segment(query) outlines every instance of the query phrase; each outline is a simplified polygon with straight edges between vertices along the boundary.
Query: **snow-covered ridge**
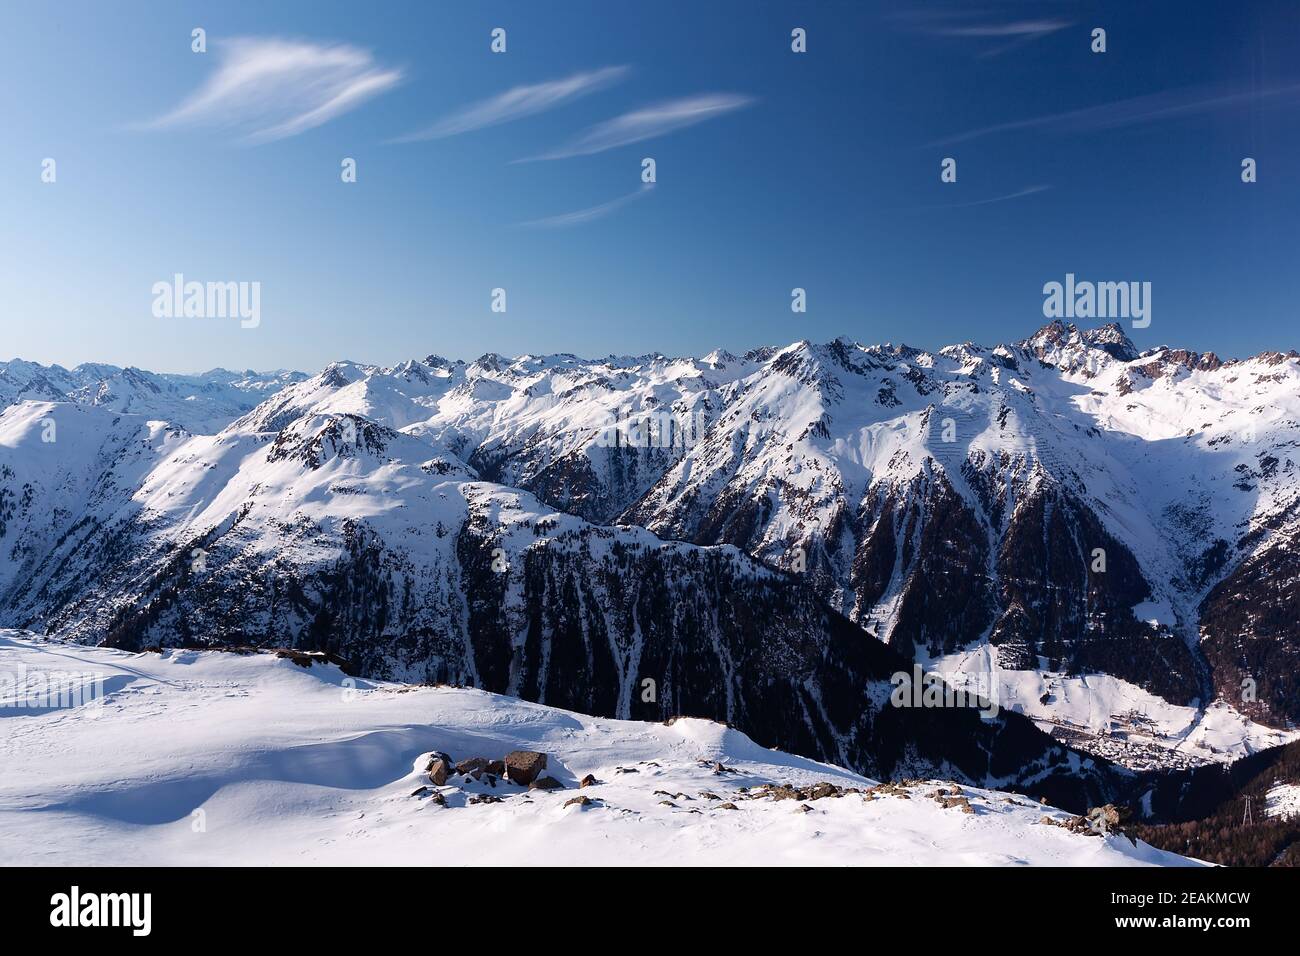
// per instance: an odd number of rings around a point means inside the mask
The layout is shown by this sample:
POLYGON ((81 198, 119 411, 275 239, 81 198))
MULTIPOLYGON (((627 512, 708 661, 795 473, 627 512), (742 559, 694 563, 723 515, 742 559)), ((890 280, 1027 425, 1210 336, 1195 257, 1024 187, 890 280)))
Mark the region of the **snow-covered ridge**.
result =
POLYGON ((23 401, 70 402, 169 422, 189 431, 207 433, 218 431, 232 420, 287 385, 308 377, 302 373, 283 370, 264 372, 234 372, 219 368, 195 375, 168 374, 95 363, 81 364, 70 370, 57 365, 47 366, 21 360, 0 362, 0 408, 23 401))
POLYGON ((1117 836, 1088 836, 1043 821, 1067 822, 1069 815, 1001 792, 967 788, 947 805, 932 796, 951 785, 935 780, 866 793, 874 783, 843 769, 760 747, 743 734, 707 720, 679 719, 670 724, 598 719, 480 691, 353 680, 326 663, 306 668, 272 655, 184 651, 138 654, 50 642, 14 632, 0 632, 0 674, 79 675, 98 691, 77 705, 17 710, 13 682, 1 686, 0 864, 180 865, 351 864, 411 865, 570 864, 639 865, 726 864, 795 865, 1195 865, 1193 861, 1117 836), (547 773, 566 786, 544 792, 460 776, 435 788, 424 771, 432 751, 499 759, 514 750, 547 753, 547 773), (805 787, 826 781, 844 795, 780 800, 755 795, 764 783, 805 787), (588 773, 598 782, 576 788, 588 773))

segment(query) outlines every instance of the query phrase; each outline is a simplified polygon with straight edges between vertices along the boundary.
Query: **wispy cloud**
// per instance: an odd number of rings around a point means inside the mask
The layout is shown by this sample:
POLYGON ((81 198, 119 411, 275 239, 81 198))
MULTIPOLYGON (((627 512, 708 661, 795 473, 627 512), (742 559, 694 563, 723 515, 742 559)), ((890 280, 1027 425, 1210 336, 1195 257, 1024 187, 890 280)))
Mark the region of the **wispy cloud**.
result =
POLYGON ((1026 20, 997 23, 983 23, 949 26, 937 25, 930 31, 938 35, 966 37, 1004 37, 1043 36, 1060 30, 1071 25, 1073 21, 1058 19, 1044 19, 1042 20, 1026 20))
POLYGON ((982 11, 964 10, 937 10, 898 14, 893 18, 910 31, 925 35, 1003 41, 994 46, 983 49, 978 55, 982 57, 997 56, 1074 25, 1074 21, 1056 17, 990 20, 982 11))
POLYGON ((1084 132, 1135 125, 1215 112, 1255 102, 1276 99, 1294 101, 1300 98, 1300 83, 1283 86, 1246 90, 1211 90, 1204 88, 1187 88, 1140 96, 1096 106, 995 124, 970 130, 932 142, 930 147, 951 145, 999 133, 1038 128, 1056 129, 1067 132, 1084 132))
POLYGON ((248 142, 263 142, 293 136, 323 124, 400 83, 402 71, 377 64, 370 52, 347 45, 257 37, 229 39, 213 49, 219 64, 204 85, 171 112, 143 126, 150 128, 182 126, 209 126, 240 130, 248 142))
POLYGON ((531 158, 535 160, 553 160, 593 154, 655 137, 717 117, 747 106, 754 102, 752 98, 736 94, 702 94, 691 97, 663 102, 624 114, 589 128, 568 144, 552 152, 531 158))
POLYGON ((644 184, 636 191, 599 205, 571 212, 517 224, 520 228, 563 228, 582 224, 603 218, 631 202, 648 195, 654 188, 652 184, 644 184))
POLYGON ((403 143, 442 138, 504 123, 546 111, 604 88, 622 79, 628 71, 627 66, 615 66, 587 72, 580 72, 566 78, 537 84, 517 86, 492 98, 476 103, 446 117, 428 128, 396 138, 390 142, 403 143))
POLYGON ((963 208, 1004 202, 1036 194, 1050 189, 1051 185, 1033 185, 1011 193, 973 201, 936 205, 924 207, 932 209, 943 208, 963 208))

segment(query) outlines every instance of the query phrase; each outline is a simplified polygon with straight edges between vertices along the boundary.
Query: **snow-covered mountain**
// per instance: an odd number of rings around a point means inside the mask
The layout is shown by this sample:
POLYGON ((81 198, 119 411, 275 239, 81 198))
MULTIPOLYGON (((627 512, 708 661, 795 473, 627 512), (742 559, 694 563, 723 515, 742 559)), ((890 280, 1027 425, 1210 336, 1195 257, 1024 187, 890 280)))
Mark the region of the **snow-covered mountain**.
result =
POLYGON ((233 372, 218 368, 198 375, 165 374, 101 364, 83 364, 71 369, 17 360, 0 363, 0 407, 26 400, 68 402, 167 421, 194 432, 213 433, 285 386, 308 377, 302 373, 286 371, 259 373, 251 371, 233 372))
MULTIPOLYGON (((216 641, 327 647, 382 677, 460 681, 595 713, 636 718, 641 679, 656 680, 661 708, 729 719, 763 741, 879 773, 848 710, 827 722, 820 712, 851 636, 834 611, 956 683, 991 675, 1003 700, 1071 743, 1118 756, 1144 747, 1197 760, 1237 755, 1293 736, 1268 731, 1300 716, 1297 532, 1300 355, 1269 353, 1234 362, 1165 347, 1140 354, 1117 325, 1086 331, 1056 322, 1020 343, 925 350, 837 341, 686 358, 486 355, 469 364, 433 356, 387 369, 344 362, 283 387, 212 434, 189 434, 158 408, 137 418, 63 402, 21 402, 0 413, 0 623, 122 645, 216 641), (58 421, 59 442, 41 442, 42 422, 58 421)), ((849 667, 851 697, 880 670, 865 659, 849 667)))
POLYGON ((1096 835, 1067 813, 1006 793, 962 786, 944 779, 881 785, 844 769, 758 746, 747 735, 708 720, 684 718, 668 724, 602 719, 478 691, 353 679, 323 661, 307 667, 271 655, 184 651, 144 654, 51 643, 0 632, 0 653, 10 668, 31 675, 58 673, 90 690, 50 710, 28 707, 33 682, 0 686, 0 711, 7 729, 0 739, 0 864, 165 865, 521 865, 989 865, 1188 866, 1197 862, 1112 833, 1096 835), (524 750, 546 754, 545 775, 561 789, 528 789, 480 769, 433 782, 427 770, 435 753, 472 766, 524 750))
POLYGON ((545 506, 529 493, 476 479, 470 468, 422 440, 353 415, 306 413, 271 432, 253 415, 212 436, 195 436, 155 423, 69 405, 24 403, 0 415, 0 539, 10 563, 0 596, 5 621, 69 639, 133 649, 155 646, 293 646, 337 653, 360 675, 473 686, 598 715, 651 720, 686 714, 723 720, 762 742, 883 776, 947 774, 969 783, 1017 787, 1072 807, 1112 800, 1135 784, 1129 774, 1069 752, 1018 715, 889 706, 892 676, 910 669, 908 661, 832 610, 799 578, 762 564, 735 548, 664 541, 640 528, 599 526, 545 506), (48 421, 66 422, 56 443, 39 438, 48 421))

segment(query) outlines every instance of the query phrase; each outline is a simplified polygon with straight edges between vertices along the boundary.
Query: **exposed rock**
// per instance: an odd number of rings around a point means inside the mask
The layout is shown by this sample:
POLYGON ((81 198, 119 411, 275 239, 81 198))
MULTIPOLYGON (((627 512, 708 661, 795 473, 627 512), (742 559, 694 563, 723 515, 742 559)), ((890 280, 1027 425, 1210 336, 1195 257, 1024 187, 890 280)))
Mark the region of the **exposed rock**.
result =
POLYGON ((1125 820, 1128 814, 1122 809, 1112 804, 1107 804, 1101 807, 1092 808, 1087 815, 1090 819, 1099 820, 1106 828, 1113 829, 1118 828, 1125 820))
POLYGON ((1076 819, 1083 821, 1091 831, 1100 835, 1115 833, 1128 835, 1126 825, 1132 813, 1126 808, 1119 808, 1112 804, 1107 805, 1092 808, 1084 815, 1076 819))
POLYGON ((1075 833, 1091 836, 1101 836, 1113 833, 1128 835, 1123 826, 1129 812, 1110 804, 1102 806, 1091 808, 1086 814, 1071 816, 1061 821, 1044 815, 1039 822, 1048 825, 1058 826, 1075 833))
POLYGON ((283 648, 275 651, 277 658, 290 660, 301 667, 309 668, 315 663, 327 663, 329 659, 325 653, 317 651, 303 651, 295 649, 283 648))
POLYGON ((566 801, 563 806, 567 808, 567 807, 575 805, 582 807, 585 807, 593 804, 593 801, 588 797, 584 795, 580 795, 566 801))
POLYGON ((441 758, 437 758, 430 762, 428 771, 431 782, 438 787, 446 784, 451 772, 451 768, 447 760, 441 758))
POLYGON ((1085 835, 1100 836, 1100 832, 1093 829, 1086 818, 1082 816, 1074 816, 1060 820, 1048 816, 1044 816, 1038 821, 1042 824, 1060 827, 1074 833, 1085 835))
POLYGON ((440 759, 447 763, 449 767, 454 763, 449 754, 437 751, 432 751, 429 756, 429 760, 425 768, 426 773, 432 770, 434 762, 440 759))
POLYGON ((505 757, 504 762, 507 779, 514 783, 527 786, 533 783, 547 766, 547 756, 542 753, 531 751, 513 751, 505 757))
POLYGON ((765 784, 754 788, 747 795, 752 799, 760 799, 770 796, 774 801, 789 800, 804 800, 811 801, 831 797, 841 797, 846 792, 833 784, 823 781, 809 787, 797 788, 788 784, 765 784))
POLYGON ((564 789, 564 784, 552 777, 548 776, 543 776, 531 782, 528 787, 529 790, 549 790, 564 789))
POLYGON ((590 786, 598 785, 598 780, 591 774, 587 774, 580 780, 579 787, 584 788, 590 786))
POLYGON ((905 781, 897 783, 887 781, 868 788, 863 795, 868 799, 874 799, 885 796, 893 796, 905 799, 910 799, 910 794, 906 786, 913 782, 905 781))
POLYGON ((476 773, 480 773, 488 767, 489 761, 482 757, 472 757, 461 761, 455 765, 455 772, 464 775, 472 775, 476 773))
POLYGON ((936 794, 935 799, 943 808, 947 809, 956 808, 960 809, 965 813, 975 813, 967 797, 963 796, 954 797, 950 796, 937 796, 936 794))

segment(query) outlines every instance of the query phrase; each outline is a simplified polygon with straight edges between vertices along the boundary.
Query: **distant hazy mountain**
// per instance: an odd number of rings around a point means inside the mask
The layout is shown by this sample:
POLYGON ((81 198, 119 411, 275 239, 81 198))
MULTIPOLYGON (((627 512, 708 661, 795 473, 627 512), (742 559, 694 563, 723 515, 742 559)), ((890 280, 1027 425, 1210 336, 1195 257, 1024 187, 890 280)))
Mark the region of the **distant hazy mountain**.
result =
POLYGON ((26 400, 68 402, 165 420, 195 432, 215 432, 284 386, 306 378, 303 373, 284 371, 260 373, 250 371, 238 372, 216 369, 197 375, 163 374, 99 364, 82 364, 71 370, 18 360, 0 363, 0 407, 26 400))

